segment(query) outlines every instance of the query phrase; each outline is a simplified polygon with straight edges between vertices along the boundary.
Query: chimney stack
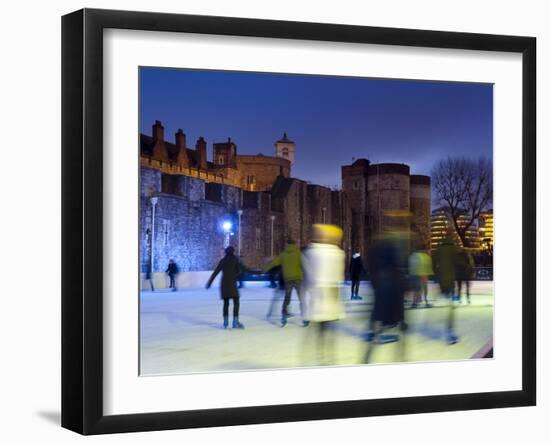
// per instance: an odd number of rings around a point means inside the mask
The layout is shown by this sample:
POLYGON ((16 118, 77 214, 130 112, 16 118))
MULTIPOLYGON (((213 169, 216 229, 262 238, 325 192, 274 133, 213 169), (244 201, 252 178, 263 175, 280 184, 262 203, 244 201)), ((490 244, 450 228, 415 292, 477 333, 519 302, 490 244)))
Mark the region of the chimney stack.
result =
POLYGON ((207 169, 207 159, 206 142, 202 136, 197 140, 196 145, 197 167, 197 168, 202 169, 207 169))
POLYGON ((164 128, 159 120, 156 120, 154 126, 153 124, 152 130, 153 138, 154 142, 160 141, 164 142, 164 128))
POLYGON ((177 156, 177 164, 182 167, 189 167, 189 161, 187 153, 186 141, 186 137, 185 133, 183 133, 182 129, 178 129, 175 135, 176 145, 178 151, 177 156))
POLYGON ((164 140, 164 128, 159 120, 156 120, 152 128, 153 137, 153 141, 152 158, 164 162, 169 162, 168 152, 165 145, 164 140))

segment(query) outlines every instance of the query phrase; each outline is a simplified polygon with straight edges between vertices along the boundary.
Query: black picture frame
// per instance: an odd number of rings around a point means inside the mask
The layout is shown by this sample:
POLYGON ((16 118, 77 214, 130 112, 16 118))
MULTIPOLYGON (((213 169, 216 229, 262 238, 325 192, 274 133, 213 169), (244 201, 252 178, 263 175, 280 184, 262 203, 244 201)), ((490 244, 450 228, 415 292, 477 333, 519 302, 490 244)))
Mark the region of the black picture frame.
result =
POLYGON ((62 20, 62 426, 82 434, 95 434, 325 419, 525 406, 536 405, 536 65, 536 38, 402 29, 205 16, 84 9, 64 16, 62 20), (103 344, 102 339, 103 193, 103 31, 108 28, 307 40, 508 52, 522 54, 523 83, 522 112, 523 277, 522 286, 522 390, 501 392, 483 392, 464 394, 263 406, 106 416, 103 412, 103 344))

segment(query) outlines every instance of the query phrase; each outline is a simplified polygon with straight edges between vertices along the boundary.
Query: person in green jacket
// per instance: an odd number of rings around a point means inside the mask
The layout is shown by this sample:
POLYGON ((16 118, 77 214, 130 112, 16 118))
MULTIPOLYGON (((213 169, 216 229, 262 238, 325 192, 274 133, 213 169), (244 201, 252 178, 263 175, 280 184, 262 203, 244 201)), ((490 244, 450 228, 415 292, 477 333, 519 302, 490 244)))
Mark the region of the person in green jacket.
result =
POLYGON ((418 250, 411 255, 409 259, 409 274, 412 280, 414 293, 412 307, 416 308, 420 302, 423 294, 426 307, 431 307, 428 301, 428 280, 431 275, 433 275, 432 262, 431 256, 424 250, 418 250))
POLYGON ((455 286, 456 274, 457 252, 457 248, 454 243, 452 236, 449 233, 435 253, 433 261, 434 271, 439 283, 441 294, 448 300, 449 306, 449 311, 447 325, 447 340, 448 344, 453 344, 457 343, 458 339, 454 332, 454 309, 453 298, 455 286))
MULTIPOLYGON (((301 252, 296 244, 292 239, 288 239, 286 249, 266 265, 263 270, 264 273, 275 267, 280 266, 284 283, 285 296, 283 301, 281 322, 282 326, 286 325, 288 317, 288 307, 290 303, 293 290, 296 290, 300 304, 300 310, 303 318, 303 312, 301 286, 303 278, 302 261, 302 256, 301 252)), ((308 322, 304 320, 304 326, 307 326, 308 322)))

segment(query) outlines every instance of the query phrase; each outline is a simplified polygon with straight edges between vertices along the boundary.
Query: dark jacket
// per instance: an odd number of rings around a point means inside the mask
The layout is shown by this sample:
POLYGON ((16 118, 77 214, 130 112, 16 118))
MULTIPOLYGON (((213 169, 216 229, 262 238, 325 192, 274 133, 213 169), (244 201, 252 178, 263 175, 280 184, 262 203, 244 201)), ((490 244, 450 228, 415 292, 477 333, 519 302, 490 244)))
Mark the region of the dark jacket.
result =
POLYGON ((222 271, 222 276, 220 290, 221 299, 234 298, 238 298, 239 294, 237 286, 238 278, 239 274, 243 272, 253 272, 241 263, 239 259, 234 255, 227 255, 221 259, 208 281, 206 287, 209 288, 216 277, 222 271))
POLYGON ((451 241, 445 241, 434 254, 433 265, 435 274, 439 282, 441 292, 445 294, 449 294, 454 292, 454 286, 456 278, 457 254, 456 246, 451 241))
POLYGON ((172 276, 176 275, 179 271, 177 266, 176 263, 169 263, 167 268, 166 273, 171 276, 172 276))
POLYGON ((474 267, 474 262, 472 257, 470 253, 464 249, 457 253, 456 274, 456 279, 462 281, 471 280, 474 267))
POLYGON ((371 321, 381 321, 384 325, 394 325, 404 320, 404 294, 406 287, 402 254, 403 243, 400 238, 393 238, 389 236, 373 243, 368 255, 368 265, 375 298, 371 321))
POLYGON ((144 264, 142 268, 145 275, 145 279, 150 280, 152 277, 151 272, 151 268, 150 264, 146 263, 148 264, 144 264))
POLYGON ((349 269, 350 279, 353 280, 359 280, 364 272, 364 268, 361 256, 356 256, 358 257, 352 257, 351 261, 350 262, 349 269))

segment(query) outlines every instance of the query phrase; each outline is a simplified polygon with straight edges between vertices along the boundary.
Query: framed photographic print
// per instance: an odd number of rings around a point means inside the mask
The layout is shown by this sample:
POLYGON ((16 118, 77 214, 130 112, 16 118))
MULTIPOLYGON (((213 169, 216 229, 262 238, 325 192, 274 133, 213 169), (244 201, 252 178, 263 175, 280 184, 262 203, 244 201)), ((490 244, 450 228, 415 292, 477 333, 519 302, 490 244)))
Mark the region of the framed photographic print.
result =
POLYGON ((536 398, 535 275, 535 78, 536 42, 534 38, 233 18, 84 9, 62 17, 63 163, 62 426, 83 434, 93 434, 535 405, 536 398))

